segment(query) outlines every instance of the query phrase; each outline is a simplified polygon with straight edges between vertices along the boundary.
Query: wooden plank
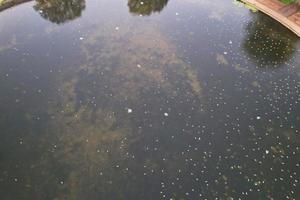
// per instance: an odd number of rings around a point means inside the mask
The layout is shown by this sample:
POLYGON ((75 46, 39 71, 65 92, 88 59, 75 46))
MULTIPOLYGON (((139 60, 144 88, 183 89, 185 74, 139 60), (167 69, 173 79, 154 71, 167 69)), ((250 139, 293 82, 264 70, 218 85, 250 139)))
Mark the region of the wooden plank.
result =
POLYGON ((287 6, 276 0, 241 0, 244 2, 251 5, 262 12, 268 15, 289 29, 293 32, 299 37, 300 37, 300 24, 299 26, 300 17, 299 12, 292 14, 288 17, 281 13, 279 10, 285 6, 287 6))

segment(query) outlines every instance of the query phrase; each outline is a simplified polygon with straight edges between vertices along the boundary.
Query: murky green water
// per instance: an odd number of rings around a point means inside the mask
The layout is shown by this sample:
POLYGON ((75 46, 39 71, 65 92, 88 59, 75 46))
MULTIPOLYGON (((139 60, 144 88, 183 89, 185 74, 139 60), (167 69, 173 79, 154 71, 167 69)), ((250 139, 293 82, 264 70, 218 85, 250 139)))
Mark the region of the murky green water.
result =
POLYGON ((300 40, 285 28, 261 13, 253 13, 230 0, 127 0, 39 0, 17 5, 0 13, 0 200, 105 200, 208 199, 240 199, 267 200, 300 199, 300 40))

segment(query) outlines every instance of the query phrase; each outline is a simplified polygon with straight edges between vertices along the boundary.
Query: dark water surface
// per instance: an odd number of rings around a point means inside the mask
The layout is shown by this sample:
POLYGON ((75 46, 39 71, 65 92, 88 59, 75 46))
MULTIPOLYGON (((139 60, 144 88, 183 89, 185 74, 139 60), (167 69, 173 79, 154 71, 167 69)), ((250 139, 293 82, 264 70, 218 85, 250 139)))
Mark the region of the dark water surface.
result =
POLYGON ((254 13, 230 0, 64 0, 38 0, 16 5, 9 9, 3 9, 0 15, 0 200, 152 200, 161 199, 176 200, 215 199, 236 200, 240 199, 267 200, 300 199, 300 40, 284 27, 261 13, 254 13))

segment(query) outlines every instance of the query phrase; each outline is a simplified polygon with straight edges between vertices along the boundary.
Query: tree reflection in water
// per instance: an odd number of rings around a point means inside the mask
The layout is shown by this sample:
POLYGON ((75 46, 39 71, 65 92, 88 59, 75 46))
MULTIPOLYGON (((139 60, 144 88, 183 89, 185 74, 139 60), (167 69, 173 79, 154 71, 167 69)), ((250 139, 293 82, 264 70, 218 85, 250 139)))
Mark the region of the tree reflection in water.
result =
POLYGON ((256 13, 253 17, 253 21, 248 24, 246 28, 247 33, 243 45, 245 52, 250 55, 257 64, 261 67, 269 66, 273 67, 277 67, 286 61, 292 56, 296 49, 295 46, 297 38, 290 32, 285 31, 283 26, 274 25, 275 21, 269 17, 261 13, 256 13))
MULTIPOLYGON (((73 20, 81 16, 82 12, 85 8, 85 0, 36 0, 36 4, 34 5, 34 9, 39 12, 41 16, 45 19, 57 24, 65 23, 65 22, 73 20)), ((10 1, 3 1, 1 5, 0 6, 0 12, 1 12, 7 9, 33 0, 12 0, 10 1)))
POLYGON ((144 16, 148 16, 155 12, 159 12, 163 10, 163 8, 167 5, 168 1, 169 0, 128 0, 128 5, 130 13, 131 13, 144 16))
POLYGON ((43 18, 48 20, 54 23, 59 24, 72 20, 81 16, 82 10, 86 9, 85 8, 85 0, 37 0, 34 9, 38 11, 43 18))

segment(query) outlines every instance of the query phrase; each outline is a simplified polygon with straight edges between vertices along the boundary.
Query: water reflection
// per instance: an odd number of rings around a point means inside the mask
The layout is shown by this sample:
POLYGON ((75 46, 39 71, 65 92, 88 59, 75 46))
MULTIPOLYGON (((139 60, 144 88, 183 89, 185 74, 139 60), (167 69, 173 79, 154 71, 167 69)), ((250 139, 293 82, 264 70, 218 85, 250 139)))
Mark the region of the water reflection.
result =
POLYGON ((273 67, 277 67, 288 60, 295 53, 296 49, 296 45, 297 37, 291 32, 286 30, 286 28, 282 26, 269 17, 261 13, 252 14, 252 21, 247 25, 246 32, 246 36, 244 40, 243 46, 245 50, 254 61, 261 67, 269 66, 273 67))
MULTIPOLYGON (((242 24, 239 17, 234 17, 235 21, 210 21, 209 14, 219 8, 226 13, 231 10, 218 5, 222 0, 205 7, 196 7, 198 1, 184 9, 182 0, 170 15, 165 15, 166 19, 143 19, 129 15, 123 1, 99 1, 106 6, 96 8, 96 1, 90 1, 91 5, 87 11, 92 17, 81 18, 79 26, 60 26, 42 22, 36 34, 35 29, 7 28, 7 38, 0 50, 1 65, 0 72, 0 189, 1 199, 96 199, 263 199, 298 199, 299 193, 298 187, 300 158, 299 153, 299 78, 290 69, 277 74, 275 70, 259 73, 252 69, 258 65, 248 62, 248 58, 239 45, 244 41, 235 34, 244 30, 233 24, 242 24), (202 58, 194 63, 182 52, 202 58), (220 29, 228 31, 229 39, 217 34, 220 29), (163 26, 174 22, 167 33, 163 26), (232 68, 233 63, 240 65, 239 70, 232 68), (174 12, 180 13, 174 21, 174 12), (184 26, 175 26, 177 22, 184 26)), ((36 22, 39 18, 33 17, 34 21, 23 18, 19 19, 21 24, 36 22)), ((15 12, 8 21, 15 20, 15 12)), ((247 16, 244 12, 237 16, 247 16)))
POLYGON ((163 8, 167 5, 168 1, 169 0, 128 0, 128 3, 129 11, 134 14, 139 15, 146 16, 150 15, 155 12, 159 12, 163 10, 163 8))
POLYGON ((85 0, 36 0, 36 5, 35 3, 34 9, 39 12, 42 17, 54 23, 59 24, 72 20, 81 16, 82 12, 85 8, 85 0))
MULTIPOLYGON (((35 2, 34 9, 39 12, 40 16, 49 21, 57 24, 61 24, 75 19, 81 16, 82 12, 85 8, 85 0, 36 0, 35 2)), ((8 1, 5 1, 0 4, 0 12, 12 7, 25 3, 32 1, 33 0, 12 0, 8 1)))

